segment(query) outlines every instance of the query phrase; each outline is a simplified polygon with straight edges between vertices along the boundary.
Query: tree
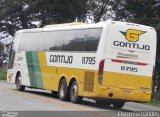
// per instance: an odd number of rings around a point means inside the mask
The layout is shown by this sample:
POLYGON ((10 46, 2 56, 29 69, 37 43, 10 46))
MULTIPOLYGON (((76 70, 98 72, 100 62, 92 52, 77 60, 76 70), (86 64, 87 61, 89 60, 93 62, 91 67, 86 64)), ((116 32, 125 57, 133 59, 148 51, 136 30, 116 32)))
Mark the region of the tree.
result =
POLYGON ((0 3, 0 31, 5 31, 9 33, 9 34, 13 36, 16 31, 22 29, 34 28, 38 26, 33 23, 36 21, 40 22, 41 25, 39 26, 43 27, 44 25, 58 23, 72 22, 76 20, 76 18, 79 22, 81 20, 84 13, 84 7, 83 7, 86 1, 82 0, 70 0, 66 1, 62 0, 1 0, 0 3))
POLYGON ((2 42, 0 42, 0 66, 2 66, 3 62, 3 58, 4 52, 3 54, 4 48, 4 46, 2 42))
POLYGON ((83 14, 83 5, 82 0, 70 0, 66 1, 62 0, 44 0, 46 1, 40 0, 42 1, 38 1, 35 3, 33 8, 35 9, 35 14, 39 14, 40 15, 36 16, 37 20, 40 20, 42 22, 41 25, 42 26, 53 23, 53 24, 56 23, 56 24, 61 23, 73 22, 77 19, 80 20, 83 14), (40 6, 42 7, 39 7, 40 6))
POLYGON ((146 25, 156 27, 158 24, 160 20, 160 1, 158 0, 117 0, 119 1, 114 1, 113 7, 114 6, 113 10, 115 11, 115 20, 123 20, 132 22, 146 25))
POLYGON ((157 88, 156 89, 157 92, 154 93, 158 93, 159 92, 160 94, 160 23, 156 26, 157 36, 157 55, 156 62, 155 71, 155 75, 156 73, 158 74, 154 76, 154 77, 153 84, 154 82, 153 88, 157 88))
POLYGON ((87 19, 88 19, 95 23, 102 21, 106 21, 108 19, 112 18, 112 13, 111 6, 112 0, 88 0, 88 3, 86 7, 87 8, 86 11, 87 9, 86 15, 87 19))
POLYGON ((1 26, 0 30, 3 31, 5 31, 9 33, 9 34, 13 36, 14 34, 17 30, 25 28, 25 29, 30 28, 34 27, 33 26, 33 24, 32 24, 30 19, 32 19, 28 16, 32 13, 31 12, 27 7, 26 0, 22 1, 23 0, 1 0, 0 3, 1 12, 0 13, 0 28, 1 26))
POLYGON ((0 43, 0 54, 3 54, 4 49, 4 45, 1 41, 0 43))

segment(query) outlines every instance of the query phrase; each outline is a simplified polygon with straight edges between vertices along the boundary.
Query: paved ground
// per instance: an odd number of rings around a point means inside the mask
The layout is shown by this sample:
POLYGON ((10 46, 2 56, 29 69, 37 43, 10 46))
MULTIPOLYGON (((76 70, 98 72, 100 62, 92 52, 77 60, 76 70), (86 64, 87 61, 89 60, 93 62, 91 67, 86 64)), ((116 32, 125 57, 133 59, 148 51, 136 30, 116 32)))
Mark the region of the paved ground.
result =
MULTIPOLYGON (((65 117, 71 117, 77 115, 75 116, 83 117, 82 115, 84 114, 88 116, 97 117, 107 117, 116 116, 122 111, 132 112, 135 111, 160 111, 160 108, 150 106, 142 104, 136 103, 132 103, 130 102, 125 104, 125 106, 121 109, 117 110, 111 107, 107 106, 99 106, 95 104, 94 100, 84 99, 85 100, 81 103, 83 104, 73 104, 69 102, 64 102, 59 100, 58 98, 52 97, 50 92, 48 91, 31 89, 27 88, 25 92, 22 92, 16 91, 15 86, 14 84, 10 84, 3 81, 0 81, 0 110, 3 111, 58 111, 55 113, 59 114, 68 115, 65 117)), ((40 113, 38 114, 42 115, 45 113, 40 113)), ((0 115, 1 117, 1 113, 0 115)))

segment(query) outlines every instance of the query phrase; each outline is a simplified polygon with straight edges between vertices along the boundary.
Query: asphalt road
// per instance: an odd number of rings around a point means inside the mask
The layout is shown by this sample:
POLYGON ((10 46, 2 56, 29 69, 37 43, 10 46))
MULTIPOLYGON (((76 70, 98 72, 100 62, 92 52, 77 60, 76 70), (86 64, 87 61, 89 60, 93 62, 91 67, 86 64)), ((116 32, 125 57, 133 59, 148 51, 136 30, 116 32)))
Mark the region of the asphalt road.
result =
MULTIPOLYGON (((118 109, 118 110, 110 106, 100 106, 96 105, 94 100, 87 99, 83 99, 83 100, 82 104, 72 104, 71 102, 61 101, 57 98, 52 96, 50 92, 50 91, 39 90, 35 89, 30 89, 28 88, 23 92, 16 91, 15 85, 14 84, 10 84, 4 81, 0 81, 0 111, 40 111, 55 112, 58 114, 53 113, 57 116, 61 117, 60 116, 62 115, 58 115, 59 114, 65 115, 65 117, 75 117, 75 115, 78 117, 82 117, 85 115, 87 115, 87 117, 112 117, 116 116, 115 117, 123 111, 127 112, 144 111, 160 111, 160 108, 155 107, 137 103, 130 102, 126 103, 124 107, 122 109, 118 109)), ((39 114, 41 115, 45 114, 40 112, 39 114)), ((1 113, 0 115, 1 117, 1 113)))

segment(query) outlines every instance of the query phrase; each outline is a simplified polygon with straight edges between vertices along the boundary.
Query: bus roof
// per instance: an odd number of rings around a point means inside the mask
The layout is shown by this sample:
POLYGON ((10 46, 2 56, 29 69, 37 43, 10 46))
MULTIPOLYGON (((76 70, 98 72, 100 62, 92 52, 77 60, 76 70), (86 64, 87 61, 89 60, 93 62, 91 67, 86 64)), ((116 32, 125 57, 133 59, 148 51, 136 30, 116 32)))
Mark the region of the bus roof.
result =
POLYGON ((42 28, 27 29, 23 29, 16 32, 18 33, 23 32, 37 32, 46 31, 61 30, 75 29, 88 28, 97 28, 95 27, 99 28, 97 27, 103 27, 104 23, 103 24, 101 23, 90 24, 82 23, 67 23, 65 24, 60 24, 52 25, 48 25, 42 28))
POLYGON ((46 31, 61 30, 69 30, 74 29, 89 28, 94 28, 103 27, 111 23, 113 24, 118 23, 122 24, 121 23, 128 25, 130 25, 139 26, 137 27, 141 26, 152 29, 154 29, 154 28, 147 26, 139 24, 130 23, 126 22, 112 21, 104 21, 106 22, 102 22, 93 24, 89 24, 77 22, 71 23, 58 24, 52 25, 48 25, 42 28, 27 29, 23 29, 19 31, 17 31, 17 33, 24 32, 39 32, 46 31))
POLYGON ((67 23, 61 24, 57 24, 47 25, 43 27, 45 28, 49 28, 56 27, 69 26, 70 26, 83 25, 87 23, 78 22, 75 22, 71 23, 67 23))

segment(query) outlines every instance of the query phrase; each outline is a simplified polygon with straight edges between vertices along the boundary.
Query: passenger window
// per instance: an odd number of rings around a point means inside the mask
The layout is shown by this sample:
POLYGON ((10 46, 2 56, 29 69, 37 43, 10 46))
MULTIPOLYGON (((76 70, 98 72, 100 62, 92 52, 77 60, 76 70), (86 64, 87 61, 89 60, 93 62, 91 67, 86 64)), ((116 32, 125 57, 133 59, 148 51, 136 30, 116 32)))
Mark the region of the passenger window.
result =
POLYGON ((102 30, 102 28, 97 28, 99 29, 90 29, 64 30, 57 31, 39 32, 33 32, 25 33, 22 35, 22 39, 20 43, 19 50, 24 51, 95 51, 97 50, 99 41, 101 36, 102 30))

